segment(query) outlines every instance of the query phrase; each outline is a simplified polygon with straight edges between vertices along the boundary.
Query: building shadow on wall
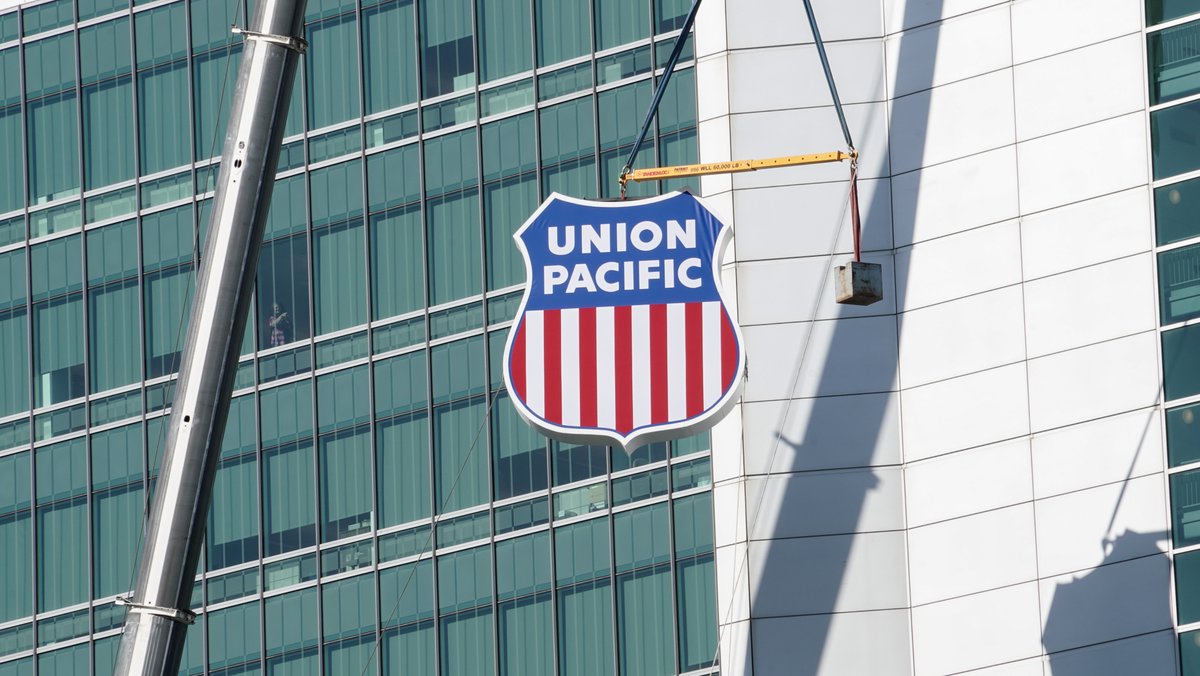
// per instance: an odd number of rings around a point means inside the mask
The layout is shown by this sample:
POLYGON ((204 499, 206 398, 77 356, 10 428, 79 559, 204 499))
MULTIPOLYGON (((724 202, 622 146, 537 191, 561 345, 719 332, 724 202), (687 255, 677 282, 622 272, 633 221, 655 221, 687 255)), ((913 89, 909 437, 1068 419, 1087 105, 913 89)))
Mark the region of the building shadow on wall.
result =
POLYGON ((1122 676, 1135 673, 1149 673, 1150 666, 1136 663, 1139 653, 1135 651, 1104 651, 1102 646, 1088 649, 1103 641, 1128 636, 1127 627, 1136 626, 1164 629, 1171 627, 1169 591, 1169 561, 1165 552, 1146 556, 1146 551, 1156 551, 1158 542, 1169 536, 1165 531, 1141 532, 1127 530, 1116 537, 1103 543, 1105 556, 1102 562, 1082 575, 1061 581, 1054 587, 1052 600, 1045 619, 1042 639, 1049 666, 1048 676, 1122 676))
MULTIPOLYGON (((815 505, 807 492, 811 486, 836 486, 836 498, 817 505, 821 524, 834 524, 838 532, 807 539, 820 542, 815 555, 797 558, 780 546, 763 547, 749 570, 759 571, 751 601, 751 638, 742 664, 725 664, 721 673, 766 675, 780 672, 796 676, 845 673, 847 654, 829 660, 828 651, 853 652, 850 661, 875 651, 886 664, 874 666, 873 676, 891 676, 911 673, 911 659, 898 659, 897 651, 911 650, 905 602, 896 604, 894 614, 886 620, 889 635, 870 639, 849 637, 855 630, 840 629, 831 645, 831 626, 845 608, 838 606, 865 502, 881 482, 875 453, 882 436, 898 437, 899 429, 889 418, 897 415, 898 392, 861 396, 850 414, 843 397, 821 396, 814 400, 802 438, 786 439, 787 420, 772 441, 785 444, 794 452, 798 466, 808 465, 804 459, 820 458, 821 474, 814 474, 814 482, 787 481, 786 494, 771 500, 783 509, 790 524, 815 505), (803 607, 806 614, 783 621, 771 619, 770 607, 803 607), (835 472, 824 472, 836 455, 835 472), (831 426, 844 432, 842 438, 830 433, 831 426), (755 659, 756 649, 772 656, 755 659), (785 581, 786 590, 771 582, 785 581)), ((845 369, 837 366, 859 361, 863 347, 863 330, 853 323, 867 320, 839 317, 834 326, 824 364, 806 363, 804 369, 821 368, 817 394, 845 391, 845 369)), ((919 92, 931 88, 938 44, 937 25, 916 40, 902 38, 895 66, 906 92, 919 92)), ((863 212, 863 223, 891 223, 894 247, 908 244, 912 233, 896 231, 916 221, 916 194, 893 203, 891 190, 877 189, 863 212)), ((904 135, 908 146, 920 149, 907 157, 909 165, 922 166, 929 116, 928 95, 917 94, 908 102, 904 135)), ((905 4, 903 26, 918 26, 942 15, 943 0, 910 1, 905 4)), ((898 300, 909 280, 895 264, 895 248, 889 251, 865 252, 867 260, 883 260, 885 276, 893 275, 893 293, 898 300)), ((872 374, 871 382, 897 382, 898 357, 878 361, 888 373, 872 374)), ((872 348, 894 356, 898 348, 888 331, 872 348)), ((752 539, 790 537, 758 525, 750 535, 752 539)), ((753 510, 759 490, 747 490, 747 509, 753 510)), ((882 167, 880 182, 890 182, 891 169, 890 161, 882 167)), ((889 142, 895 136, 890 118, 887 124, 889 142)), ((882 440, 899 445, 899 438, 882 440)), ((835 264, 847 257, 835 255, 835 264)), ((894 564, 904 567, 903 557, 894 564)))

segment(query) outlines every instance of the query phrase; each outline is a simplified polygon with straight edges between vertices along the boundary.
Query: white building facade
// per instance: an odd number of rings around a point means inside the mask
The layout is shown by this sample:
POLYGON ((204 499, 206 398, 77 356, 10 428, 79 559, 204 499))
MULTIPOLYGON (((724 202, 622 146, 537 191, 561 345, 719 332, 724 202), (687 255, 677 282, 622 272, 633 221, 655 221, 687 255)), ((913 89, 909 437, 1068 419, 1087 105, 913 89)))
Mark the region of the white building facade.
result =
MULTIPOLYGON (((1200 568, 1190 562, 1192 469, 1200 451, 1190 433, 1200 381, 1200 337, 1189 329, 1199 217, 1196 66, 1200 2, 1175 0, 815 0, 814 7, 860 159, 864 260, 883 264, 886 298, 866 308, 834 304, 831 267, 851 258, 847 165, 818 165, 703 178, 702 194, 734 224, 736 235, 725 269, 747 344, 749 374, 742 403, 713 433, 719 623, 723 674, 949 674, 1064 675, 1193 673, 1200 568)), ((760 158, 845 148, 801 2, 707 0, 696 23, 700 161, 760 158)))

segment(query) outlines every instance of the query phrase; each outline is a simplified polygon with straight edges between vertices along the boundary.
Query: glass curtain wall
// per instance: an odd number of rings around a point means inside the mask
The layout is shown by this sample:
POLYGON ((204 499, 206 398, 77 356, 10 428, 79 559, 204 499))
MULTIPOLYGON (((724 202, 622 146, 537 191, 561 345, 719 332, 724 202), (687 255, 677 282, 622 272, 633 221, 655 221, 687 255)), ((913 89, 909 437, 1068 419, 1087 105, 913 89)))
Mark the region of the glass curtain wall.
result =
MULTIPOLYGON (((716 630, 707 438, 624 451, 548 442, 521 421, 503 389, 500 365, 505 338, 520 298, 524 267, 510 236, 552 190, 584 197, 609 196, 658 76, 650 54, 669 49, 688 3, 663 0, 624 0, 615 4, 537 0, 309 0, 304 31, 311 45, 293 95, 198 575, 191 604, 201 617, 189 631, 181 674, 645 674, 713 670, 716 630)), ((143 510, 153 490, 212 196, 218 149, 242 47, 227 26, 245 24, 250 6, 237 0, 171 0, 164 3, 59 0, 0 11, 0 156, 25 160, 0 165, 0 374, 0 426, 0 676, 109 673, 124 615, 112 600, 128 590, 136 567, 143 510)), ((675 74, 639 163, 696 161, 695 80, 687 58, 675 74)))
POLYGON ((1195 140, 1188 131, 1200 117, 1193 95, 1200 94, 1200 69, 1191 46, 1200 40, 1200 3, 1193 0, 1146 0, 1148 77, 1156 236, 1158 248, 1158 279, 1164 392, 1172 526, 1174 583, 1181 668, 1185 676, 1200 675, 1200 553, 1191 545, 1200 544, 1200 533, 1194 525, 1200 510, 1200 439, 1192 422, 1198 409, 1193 397, 1200 392, 1199 366, 1193 354, 1200 342, 1195 326, 1185 322, 1200 315, 1200 212, 1193 197, 1200 196, 1200 181, 1190 175, 1200 168, 1195 140), (1165 28, 1157 25, 1168 21, 1174 22, 1165 28))

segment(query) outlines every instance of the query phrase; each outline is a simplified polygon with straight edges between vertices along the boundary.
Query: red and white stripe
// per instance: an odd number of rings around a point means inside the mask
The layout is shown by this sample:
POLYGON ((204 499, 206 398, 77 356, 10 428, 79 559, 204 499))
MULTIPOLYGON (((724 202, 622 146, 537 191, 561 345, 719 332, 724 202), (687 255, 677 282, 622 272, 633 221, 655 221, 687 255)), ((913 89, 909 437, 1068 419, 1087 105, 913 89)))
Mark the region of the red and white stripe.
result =
POLYGON ((678 422, 698 415, 719 401, 734 380, 738 359, 738 350, 732 324, 720 301, 709 302, 527 311, 513 341, 509 367, 515 393, 534 414, 558 426, 612 429, 623 435, 643 426, 678 422))

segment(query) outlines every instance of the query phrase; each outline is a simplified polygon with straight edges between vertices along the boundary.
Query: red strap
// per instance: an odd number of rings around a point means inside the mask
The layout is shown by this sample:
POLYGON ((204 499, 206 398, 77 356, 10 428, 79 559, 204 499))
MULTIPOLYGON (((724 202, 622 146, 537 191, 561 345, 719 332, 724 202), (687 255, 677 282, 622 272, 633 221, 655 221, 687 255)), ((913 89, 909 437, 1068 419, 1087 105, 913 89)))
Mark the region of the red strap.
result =
POLYGON ((857 159, 851 161, 850 188, 850 207, 852 223, 853 241, 854 262, 861 262, 861 227, 857 188, 857 159))

